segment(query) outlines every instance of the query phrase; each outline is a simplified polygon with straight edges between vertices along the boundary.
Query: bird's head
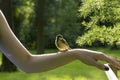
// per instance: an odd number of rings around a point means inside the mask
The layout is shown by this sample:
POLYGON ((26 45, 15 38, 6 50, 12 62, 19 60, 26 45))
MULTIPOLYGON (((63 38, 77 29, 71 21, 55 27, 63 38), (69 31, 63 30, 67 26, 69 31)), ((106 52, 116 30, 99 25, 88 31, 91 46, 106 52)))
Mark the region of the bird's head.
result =
POLYGON ((64 37, 60 34, 59 33, 56 37, 56 38, 61 39, 64 37))

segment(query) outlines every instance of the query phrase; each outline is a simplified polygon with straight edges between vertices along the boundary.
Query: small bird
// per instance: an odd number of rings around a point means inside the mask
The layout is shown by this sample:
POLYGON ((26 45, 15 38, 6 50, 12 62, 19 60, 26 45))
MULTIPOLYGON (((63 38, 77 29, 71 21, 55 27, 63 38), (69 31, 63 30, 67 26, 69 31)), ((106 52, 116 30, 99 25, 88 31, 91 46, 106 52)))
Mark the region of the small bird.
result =
POLYGON ((69 47, 69 45, 66 40, 65 40, 61 34, 59 34, 56 36, 55 43, 56 47, 61 51, 67 51, 72 48, 69 47))

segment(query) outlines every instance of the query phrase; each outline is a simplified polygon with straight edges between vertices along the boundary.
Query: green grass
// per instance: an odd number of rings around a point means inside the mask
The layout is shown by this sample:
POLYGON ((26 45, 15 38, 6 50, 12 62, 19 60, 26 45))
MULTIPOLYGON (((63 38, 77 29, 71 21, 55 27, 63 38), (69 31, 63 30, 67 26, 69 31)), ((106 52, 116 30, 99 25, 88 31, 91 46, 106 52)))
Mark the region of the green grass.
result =
MULTIPOLYGON (((97 80, 95 79, 102 80, 107 80, 107 78, 104 72, 105 71, 102 71, 94 67, 93 67, 86 65, 79 61, 75 61, 71 63, 66 65, 53 70, 47 72, 37 73, 25 73, 22 71, 20 71, 12 73, 0 73, 0 80, 97 80)), ((109 55, 120 58, 120 50, 112 50, 100 48, 90 48, 90 49, 104 52, 108 55, 109 55)), ((48 52, 54 52, 54 50, 49 50, 51 51, 45 51, 48 52)), ((120 76, 120 72, 119 71, 118 76, 120 76)), ((34 50, 33 52, 35 52, 34 50)))

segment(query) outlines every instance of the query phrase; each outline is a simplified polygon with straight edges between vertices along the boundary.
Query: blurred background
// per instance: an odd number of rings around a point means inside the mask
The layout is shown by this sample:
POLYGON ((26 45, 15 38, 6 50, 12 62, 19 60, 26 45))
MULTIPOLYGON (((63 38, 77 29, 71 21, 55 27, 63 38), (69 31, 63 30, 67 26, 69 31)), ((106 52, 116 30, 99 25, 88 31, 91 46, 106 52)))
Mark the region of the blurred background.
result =
MULTIPOLYGON (((0 0, 0 8, 6 17, 7 20, 11 28, 17 37, 22 43, 26 48, 34 54, 49 53, 58 51, 54 44, 55 38, 57 34, 62 34, 64 37, 68 42, 71 48, 86 48, 105 52, 109 55, 111 55, 119 58, 120 46, 120 1, 118 0, 0 0)), ((5 57, 5 56, 1 54, 0 62, 1 64, 0 71, 3 72, 15 72, 19 70, 5 57)), ((59 79, 57 80, 77 80, 77 78, 73 79, 74 78, 66 79, 57 78, 59 79)), ((87 76, 85 75, 83 79, 80 80, 95 80, 93 79, 87 79, 88 75, 87 76)), ((42 80, 51 80, 46 78, 42 80)), ((78 64, 78 62, 77 62, 73 64, 78 64)), ((56 80, 58 79, 50 79, 52 80, 56 80)), ((6 80, 8 79, 4 79, 2 80, 6 80)), ((34 79, 30 79, 28 80, 32 80, 34 79)), ((105 80, 107 79, 103 79, 101 80, 105 80)))

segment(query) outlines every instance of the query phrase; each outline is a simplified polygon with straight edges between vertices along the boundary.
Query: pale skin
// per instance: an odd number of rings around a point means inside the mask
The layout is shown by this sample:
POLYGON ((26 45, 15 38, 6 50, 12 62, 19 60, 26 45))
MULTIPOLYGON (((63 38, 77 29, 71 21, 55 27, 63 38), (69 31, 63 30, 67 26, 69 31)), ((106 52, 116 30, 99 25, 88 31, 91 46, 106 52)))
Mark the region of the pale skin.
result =
POLYGON ((12 62, 18 67, 25 72, 33 73, 34 72, 42 72, 51 70, 64 65, 73 61, 78 60, 79 60, 88 65, 94 66, 102 70, 104 70, 105 66, 102 64, 96 61, 101 60, 102 60, 106 62, 111 64, 113 66, 119 69, 120 69, 120 62, 116 59, 106 55, 104 53, 90 50, 84 49, 72 49, 68 51, 59 53, 58 52, 54 53, 46 54, 34 55, 29 52, 22 44, 17 38, 14 34, 10 28, 9 24, 8 24, 6 19, 3 14, 1 10, 0 13, 0 49, 3 53, 3 54, 7 56, 8 59, 12 62))

